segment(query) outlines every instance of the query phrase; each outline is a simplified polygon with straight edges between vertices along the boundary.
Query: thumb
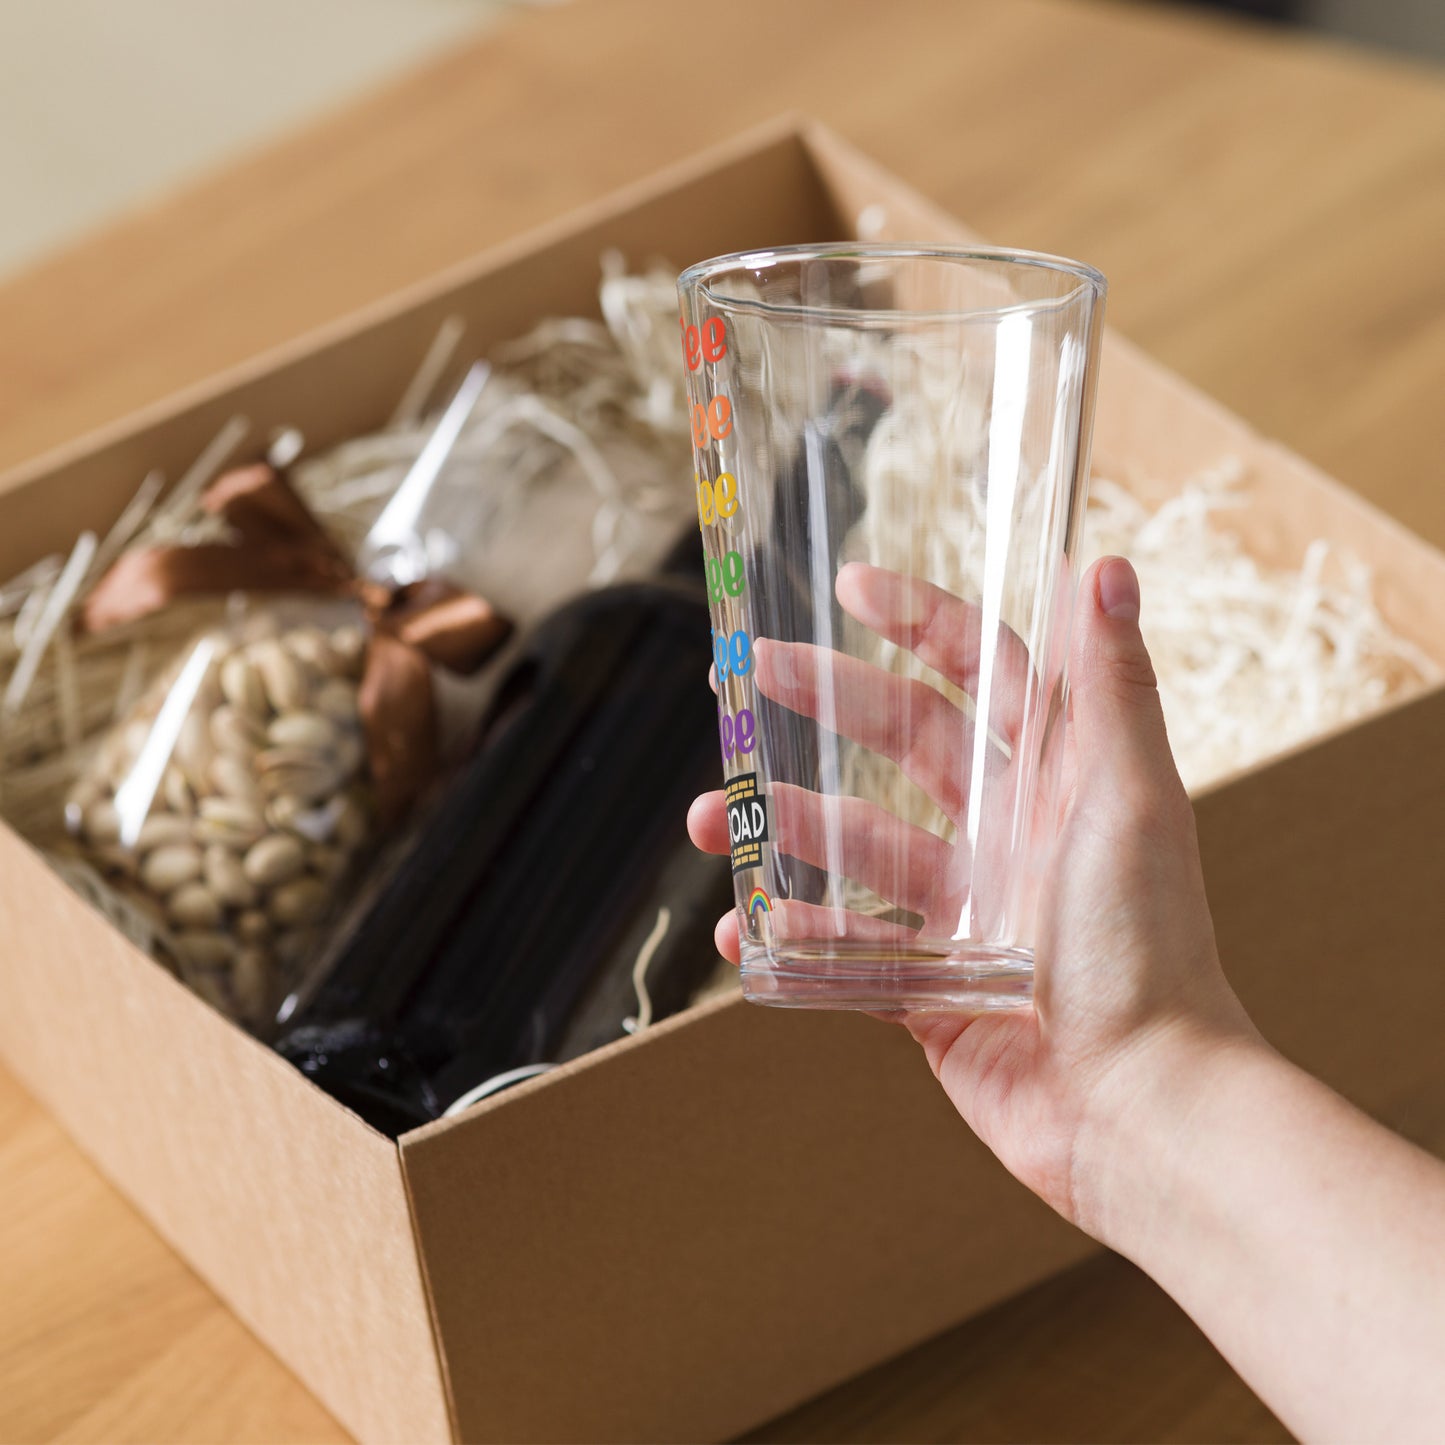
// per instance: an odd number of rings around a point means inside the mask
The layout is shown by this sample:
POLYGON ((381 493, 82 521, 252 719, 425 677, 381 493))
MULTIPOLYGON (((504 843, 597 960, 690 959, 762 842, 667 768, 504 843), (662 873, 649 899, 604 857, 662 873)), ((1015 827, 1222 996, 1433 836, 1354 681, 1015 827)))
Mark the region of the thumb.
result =
POLYGON ((1140 593, 1137 575, 1128 560, 1107 556, 1087 571, 1080 588, 1072 646, 1070 683, 1075 747, 1081 773, 1092 774, 1115 793, 1135 794, 1169 784, 1182 792, 1168 743, 1155 674, 1139 627, 1140 593))

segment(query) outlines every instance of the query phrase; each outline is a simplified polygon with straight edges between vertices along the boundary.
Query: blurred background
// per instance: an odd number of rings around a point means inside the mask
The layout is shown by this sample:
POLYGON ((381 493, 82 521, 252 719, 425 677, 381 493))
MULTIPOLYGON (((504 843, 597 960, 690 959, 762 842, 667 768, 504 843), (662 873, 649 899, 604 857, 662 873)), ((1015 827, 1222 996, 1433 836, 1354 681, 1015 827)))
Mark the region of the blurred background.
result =
MULTIPOLYGON (((43 253, 274 137, 468 37, 504 22, 509 12, 538 0, 123 0, 5 0, 0 10, 0 275, 15 271, 43 253)), ((1306 27, 1419 58, 1445 59, 1445 0, 1220 0, 1215 8, 1249 15, 1262 24, 1306 27)))

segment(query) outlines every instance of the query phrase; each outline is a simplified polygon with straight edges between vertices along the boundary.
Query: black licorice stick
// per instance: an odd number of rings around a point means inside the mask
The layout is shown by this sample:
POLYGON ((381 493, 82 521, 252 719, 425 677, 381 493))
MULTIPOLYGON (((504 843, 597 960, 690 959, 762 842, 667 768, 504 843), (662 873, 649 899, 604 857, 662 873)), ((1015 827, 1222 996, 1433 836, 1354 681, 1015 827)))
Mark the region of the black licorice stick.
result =
POLYGON ((406 1011, 477 882, 506 850, 516 828, 547 788, 551 768, 564 756, 592 709, 597 708, 640 619, 636 609, 615 612, 611 629, 588 629, 585 611, 574 604, 546 623, 504 683, 483 729, 482 751, 450 786, 416 831, 404 856, 361 921, 352 924, 342 960, 305 1014, 341 1017, 353 1010, 378 1023, 406 1011))
MULTIPOLYGON (((669 849, 688 847, 684 823, 686 806, 697 790, 716 781, 710 708, 696 716, 658 709, 649 715, 651 726, 633 728, 627 737, 617 736, 620 712, 609 709, 594 715, 599 726, 578 736, 525 848, 489 876, 482 896, 427 983, 438 1004, 445 1000, 450 969, 465 969, 481 948, 495 946, 500 963, 485 999, 469 999, 476 1013, 458 1024, 470 1044, 435 1080, 439 1095, 448 1100, 466 1091, 486 1075, 527 1063, 556 1061, 555 1046, 601 958, 615 955, 617 938, 645 905, 669 849), (536 911, 518 915, 508 903, 533 869, 548 871, 553 885, 536 911), (486 936, 499 914, 517 925, 497 941, 486 936), (544 989, 538 994, 537 959, 547 960, 544 989), (655 789, 640 783, 655 778, 655 789)), ((640 650, 637 677, 652 680, 666 663, 659 638, 653 649, 640 650)), ((687 638, 690 670, 696 669, 695 642, 687 638)))
POLYGON ((683 819, 692 794, 719 781, 715 704, 706 684, 707 610, 699 586, 665 582, 608 589, 580 599, 545 623, 499 695, 488 740, 421 829, 419 844, 376 896, 322 987, 296 1014, 276 1048, 379 1127, 393 1134, 438 1115, 452 1099, 519 1062, 549 1061, 622 1034, 621 1005, 634 1012, 630 975, 636 946, 664 905, 678 918, 647 972, 658 1012, 680 1006, 715 964, 710 920, 732 903, 726 860, 688 858, 683 819))

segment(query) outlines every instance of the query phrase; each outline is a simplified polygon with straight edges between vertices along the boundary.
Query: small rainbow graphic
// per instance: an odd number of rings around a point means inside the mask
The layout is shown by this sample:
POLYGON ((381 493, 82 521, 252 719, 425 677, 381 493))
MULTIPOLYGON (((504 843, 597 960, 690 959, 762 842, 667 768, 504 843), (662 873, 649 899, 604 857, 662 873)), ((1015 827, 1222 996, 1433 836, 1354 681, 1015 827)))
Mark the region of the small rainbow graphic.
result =
POLYGON ((750 894, 747 905, 747 911, 750 916, 756 915, 759 911, 771 913, 772 909, 771 897, 761 888, 756 887, 750 894))

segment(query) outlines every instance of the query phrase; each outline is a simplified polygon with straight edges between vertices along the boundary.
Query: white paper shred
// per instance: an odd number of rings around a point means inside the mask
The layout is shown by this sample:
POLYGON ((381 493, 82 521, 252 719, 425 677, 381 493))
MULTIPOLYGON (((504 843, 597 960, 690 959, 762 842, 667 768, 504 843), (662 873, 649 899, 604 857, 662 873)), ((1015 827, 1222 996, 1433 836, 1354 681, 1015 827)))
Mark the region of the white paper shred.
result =
POLYGON ((1156 670, 1172 747, 1185 783, 1192 791, 1366 715, 1387 703, 1442 679, 1441 666, 1389 626, 1374 604, 1371 569, 1344 546, 1320 537, 1306 545, 1297 569, 1262 567, 1215 515, 1249 505, 1249 484, 1238 461, 1227 459, 1200 474, 1151 513, 1129 489, 1103 476, 1093 480, 1084 536, 1085 561, 1110 553, 1128 556, 1139 573, 1143 605, 1140 624, 1156 670))

